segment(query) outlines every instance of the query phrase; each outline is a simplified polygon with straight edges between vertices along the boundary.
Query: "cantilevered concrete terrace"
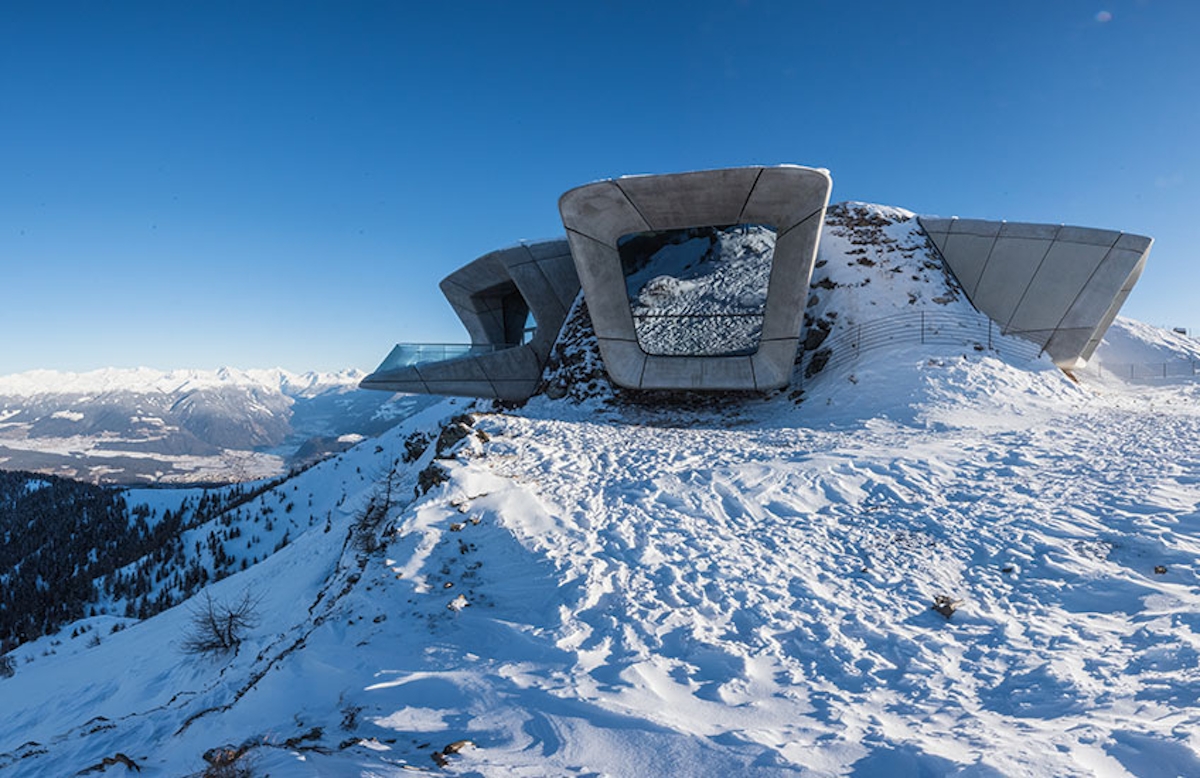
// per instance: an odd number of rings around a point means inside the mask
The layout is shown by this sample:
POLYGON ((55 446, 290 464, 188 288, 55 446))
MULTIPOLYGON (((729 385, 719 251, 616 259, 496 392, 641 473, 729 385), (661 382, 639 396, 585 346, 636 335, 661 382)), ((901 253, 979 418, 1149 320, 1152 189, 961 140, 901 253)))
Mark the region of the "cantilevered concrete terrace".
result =
POLYGON ((567 241, 555 240, 515 246, 486 254, 444 278, 439 286, 471 336, 471 345, 399 344, 377 369, 360 383, 365 388, 405 392, 516 400, 526 399, 537 390, 543 369, 565 317, 580 290, 567 241), (526 322, 531 316, 536 326, 526 339, 526 322))
POLYGON ((828 171, 795 166, 734 168, 664 175, 626 177, 593 183, 569 191, 560 198, 559 207, 606 370, 617 385, 640 389, 771 390, 789 384, 802 329, 804 306, 831 186, 828 171), (647 353, 638 341, 617 242, 633 234, 707 226, 750 224, 770 225, 777 233, 759 340, 754 353, 730 355, 664 355, 647 353))
POLYGON ((1003 331, 1038 343, 1058 366, 1069 369, 1083 365, 1092 355, 1140 275, 1153 242, 1151 238, 1116 231, 1060 225, 962 219, 920 218, 920 222, 973 304, 1001 326, 1003 331))

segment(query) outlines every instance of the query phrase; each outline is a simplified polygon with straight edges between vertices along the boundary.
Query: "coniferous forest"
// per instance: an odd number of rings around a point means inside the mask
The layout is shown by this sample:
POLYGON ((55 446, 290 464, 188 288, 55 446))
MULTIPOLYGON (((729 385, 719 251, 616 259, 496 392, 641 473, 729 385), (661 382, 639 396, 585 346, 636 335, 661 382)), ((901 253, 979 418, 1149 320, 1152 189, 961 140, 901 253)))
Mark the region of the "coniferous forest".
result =
MULTIPOLYGON (((281 481, 225 487, 182 500, 177 511, 163 510, 161 515, 143 505, 128 506, 122 490, 52 476, 14 471, 0 472, 0 655, 25 642, 53 633, 70 621, 100 614, 144 619, 185 599, 207 583, 227 576, 246 563, 245 554, 232 551, 242 532, 231 520, 242 505, 278 486, 281 481), (185 532, 212 523, 191 546, 185 546, 185 532)), ((254 513, 253 520, 271 527, 273 509, 264 507, 254 513)))

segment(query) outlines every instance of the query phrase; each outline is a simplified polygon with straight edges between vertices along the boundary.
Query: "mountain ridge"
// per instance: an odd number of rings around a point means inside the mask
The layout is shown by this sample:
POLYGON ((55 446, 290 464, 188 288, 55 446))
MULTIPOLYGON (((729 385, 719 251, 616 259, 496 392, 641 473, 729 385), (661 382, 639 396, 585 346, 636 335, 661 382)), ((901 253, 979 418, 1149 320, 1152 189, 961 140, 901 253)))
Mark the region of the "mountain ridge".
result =
POLYGON ((356 385, 367 374, 357 368, 349 368, 337 371, 312 371, 296 372, 278 368, 256 368, 244 369, 229 367, 210 369, 179 368, 167 370, 142 367, 134 368, 107 367, 81 372, 38 369, 0 376, 0 396, 15 396, 53 393, 66 394, 99 394, 112 391, 124 391, 142 393, 175 393, 184 390, 222 386, 254 386, 279 389, 289 394, 300 395, 307 391, 323 390, 335 387, 356 385))
POLYGON ((271 477, 344 448, 347 444, 378 433, 433 399, 360 391, 361 370, 296 373, 280 369, 159 370, 110 368, 82 373, 35 371, 0 378, 0 468, 50 473, 101 483, 189 483, 231 481, 271 477))

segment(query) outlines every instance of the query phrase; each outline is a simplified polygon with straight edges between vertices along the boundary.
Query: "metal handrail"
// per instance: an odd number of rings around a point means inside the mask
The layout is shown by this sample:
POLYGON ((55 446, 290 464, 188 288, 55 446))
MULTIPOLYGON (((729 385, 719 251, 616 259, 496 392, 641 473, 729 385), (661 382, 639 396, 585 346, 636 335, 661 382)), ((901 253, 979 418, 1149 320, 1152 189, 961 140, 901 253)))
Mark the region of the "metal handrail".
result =
POLYGON ((1084 371, 1093 372, 1100 376, 1107 374, 1130 380, 1146 380, 1200 376, 1200 360, 1181 358, 1175 360, 1156 363, 1120 363, 1097 360, 1090 362, 1085 366, 1084 371))
POLYGON ((946 311, 912 311, 879 318, 844 329, 828 337, 817 348, 803 352, 799 374, 802 380, 830 368, 853 362, 862 354, 884 347, 912 343, 923 343, 945 345, 968 345, 975 349, 1010 355, 1020 359, 1034 359, 1044 350, 1040 344, 1003 332, 989 317, 967 315, 946 311), (807 374, 816 359, 826 360, 811 376, 807 374))
POLYGON ((636 320, 642 319, 663 318, 686 318, 709 319, 732 318, 764 318, 763 312, 728 312, 726 313, 634 313, 632 317, 636 320))

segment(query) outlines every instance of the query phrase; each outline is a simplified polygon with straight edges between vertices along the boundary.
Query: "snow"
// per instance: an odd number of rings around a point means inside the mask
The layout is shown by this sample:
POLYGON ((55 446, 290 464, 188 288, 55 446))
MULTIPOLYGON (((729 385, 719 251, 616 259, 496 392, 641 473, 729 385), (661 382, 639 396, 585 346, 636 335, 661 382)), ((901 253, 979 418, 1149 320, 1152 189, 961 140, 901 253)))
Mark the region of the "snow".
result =
MULTIPOLYGON (((83 459, 88 470, 94 471, 94 480, 103 481, 102 472, 106 467, 105 460, 143 460, 161 463, 163 471, 158 474, 158 482, 183 484, 229 481, 231 472, 246 480, 254 480, 280 474, 284 471, 285 458, 276 454, 228 449, 215 456, 187 455, 175 455, 143 452, 132 448, 105 448, 111 444, 144 442, 153 438, 133 439, 114 435, 55 437, 49 438, 15 437, 10 434, 0 434, 4 448, 16 451, 51 453, 83 459)), ((118 461, 112 468, 113 473, 125 472, 118 461)))
POLYGON ((365 375, 362 371, 351 369, 329 373, 311 372, 299 374, 276 368, 240 370, 231 367, 214 370, 181 370, 163 371, 143 367, 133 369, 107 368, 80 373, 45 370, 35 370, 0 377, 0 396, 22 397, 48 393, 94 395, 120 391, 171 393, 227 386, 276 388, 289 396, 310 396, 335 387, 355 388, 365 375))
POLYGON ((1191 380, 1200 374, 1200 342, 1192 337, 1118 316, 1085 369, 1092 379, 1101 383, 1132 380, 1162 382, 1181 378, 1191 380))
MULTIPOLYGON (((330 513, 333 527, 296 525, 291 543, 258 564, 208 587, 218 602, 252 592, 261 620, 235 655, 188 657, 178 649, 194 606, 188 603, 118 631, 100 621, 77 637, 49 636, 15 650, 16 674, 0 683, 0 773, 69 776, 121 751, 135 760, 146 777, 199 773, 210 748, 251 744, 246 757, 261 775, 398 777, 415 768, 484 776, 598 775, 1137 776, 1200 775, 1200 384, 1180 378, 1147 386, 1083 374, 1075 382, 1049 364, 953 344, 916 342, 820 371, 796 393, 638 403, 597 385, 585 357, 561 369, 582 377, 564 399, 536 398, 517 410, 448 400, 279 486, 287 494, 313 495, 315 515, 330 513), (464 409, 472 412, 474 433, 437 461, 447 480, 418 495, 413 487, 436 455, 433 444, 413 462, 402 459, 413 433, 431 434, 464 409), (373 524, 364 518, 389 487, 395 503, 373 524), (938 595, 962 602, 948 619, 931 608, 938 595)), ((876 230, 898 242, 823 247, 832 288, 818 287, 811 314, 832 323, 963 303, 941 273, 926 267, 904 212, 857 204, 831 216, 831 229, 876 230), (837 291, 868 278, 871 297, 856 300, 837 291)), ((1121 321, 1099 355, 1123 342, 1121 359, 1185 359, 1191 346, 1136 323, 1121 321)), ((170 492, 138 491, 137 499, 167 507, 170 492)))

